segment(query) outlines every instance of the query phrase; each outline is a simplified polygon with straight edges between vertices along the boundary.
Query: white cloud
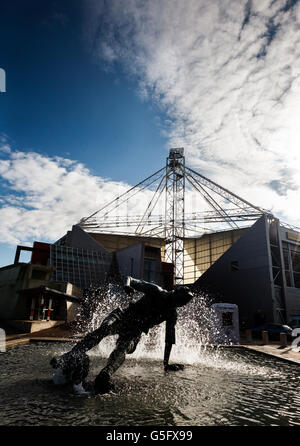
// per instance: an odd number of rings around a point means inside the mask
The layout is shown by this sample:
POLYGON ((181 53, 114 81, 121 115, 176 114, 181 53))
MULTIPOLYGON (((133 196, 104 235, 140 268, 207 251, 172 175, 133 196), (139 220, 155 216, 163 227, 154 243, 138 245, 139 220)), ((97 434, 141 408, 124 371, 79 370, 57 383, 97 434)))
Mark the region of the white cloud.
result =
POLYGON ((298 129, 300 96, 300 5, 296 0, 243 0, 214 0, 210 2, 203 0, 153 0, 149 1, 133 0, 112 0, 108 2, 91 0, 86 2, 87 7, 86 16, 88 32, 97 56, 108 64, 121 63, 128 73, 138 79, 141 96, 156 102, 166 113, 169 119, 164 130, 169 137, 169 147, 184 146, 189 164, 199 168, 203 174, 241 195, 250 202, 271 210, 288 221, 299 225, 300 218, 297 201, 300 184, 300 134, 298 129))
MULTIPOLYGON (((25 244, 34 240, 47 241, 55 241, 63 235, 83 217, 87 216, 129 189, 132 186, 119 182, 115 182, 95 176, 81 163, 59 157, 52 158, 33 152, 11 151, 6 151, 7 158, 0 160, 0 179, 6 192, 1 196, 0 221, 0 242, 14 245, 20 243, 25 244)), ((119 210, 122 215, 126 215, 127 209, 129 214, 141 214, 151 194, 149 191, 144 191, 134 198, 126 207, 119 210)))
POLYGON ((11 150, 8 144, 3 144, 0 148, 0 152, 5 153, 10 153, 11 151, 11 150))
MULTIPOLYGON (((108 1, 85 0, 88 36, 92 40, 96 56, 110 68, 116 62, 137 80, 141 97, 150 99, 166 112, 167 118, 162 129, 169 138, 169 147, 184 146, 188 164, 199 169, 203 174, 255 204, 271 210, 284 219, 299 226, 300 151, 299 115, 300 93, 300 8, 298 2, 290 0, 243 0, 186 0, 112 0, 108 1)), ((34 240, 54 241, 60 237, 75 223, 127 190, 130 186, 93 175, 84 165, 74 160, 12 150, 6 136, 0 136, 0 177, 3 183, 4 192, 0 199, 0 242, 25 244, 34 240)), ((133 198, 128 206, 128 214, 142 214, 150 196, 149 190, 133 198)), ((186 200, 199 210, 191 196, 186 200)))

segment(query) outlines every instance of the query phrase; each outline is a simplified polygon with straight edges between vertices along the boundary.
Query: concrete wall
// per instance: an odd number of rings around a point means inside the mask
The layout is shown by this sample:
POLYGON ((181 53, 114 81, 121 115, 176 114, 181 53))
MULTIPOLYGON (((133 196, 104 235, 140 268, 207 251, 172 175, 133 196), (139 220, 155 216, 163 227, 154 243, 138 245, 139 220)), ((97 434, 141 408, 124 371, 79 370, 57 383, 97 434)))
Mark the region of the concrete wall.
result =
POLYGON ((162 261, 164 261, 164 248, 165 244, 163 239, 152 237, 127 236, 125 235, 110 234, 90 233, 91 238, 92 237, 105 248, 108 252, 114 252, 141 242, 145 243, 145 245, 150 246, 161 248, 162 261))
POLYGON ((37 287, 44 284, 44 283, 49 281, 51 276, 52 268, 49 266, 34 264, 27 264, 26 275, 26 283, 25 281, 24 287, 28 288, 32 288, 37 287))
POLYGON ((216 302, 227 302, 237 304, 239 308, 240 321, 245 320, 251 326, 255 326, 255 313, 259 309, 264 313, 267 321, 273 321, 274 316, 273 311, 272 284, 270 274, 271 271, 269 261, 268 246, 265 217, 263 216, 251 227, 195 282, 199 287, 210 289, 216 302))
POLYGON ((140 242, 120 250, 116 252, 116 256, 119 268, 120 274, 123 275, 128 275, 133 277, 137 279, 143 279, 144 250, 144 243, 140 242))
POLYGON ((72 226, 72 231, 69 232, 67 236, 67 245, 76 248, 81 248, 90 251, 98 252, 107 253, 107 250, 97 241, 89 234, 82 229, 77 225, 72 226))
POLYGON ((82 289, 81 289, 77 287, 71 283, 67 282, 48 282, 50 283, 46 283, 47 287, 60 291, 71 296, 74 296, 80 298, 82 297, 83 293, 82 289))
POLYGON ((80 303, 67 300, 66 303, 66 312, 67 322, 70 322, 76 320, 78 312, 80 308, 80 303))
POLYGON ((37 287, 46 283, 50 276, 51 268, 43 265, 35 265, 23 263, 18 263, 20 264, 5 266, 7 267, 0 268, 0 319, 16 319, 23 318, 26 311, 26 300, 24 297, 20 297, 16 290, 37 287), (41 278, 35 278, 35 274, 39 277, 41 278))
POLYGON ((27 279, 26 273, 28 269, 28 264, 21 263, 16 265, 10 265, 0 269, 0 319, 5 319, 13 317, 14 312, 19 298, 16 293, 16 289, 20 289, 24 287, 26 283, 27 279))

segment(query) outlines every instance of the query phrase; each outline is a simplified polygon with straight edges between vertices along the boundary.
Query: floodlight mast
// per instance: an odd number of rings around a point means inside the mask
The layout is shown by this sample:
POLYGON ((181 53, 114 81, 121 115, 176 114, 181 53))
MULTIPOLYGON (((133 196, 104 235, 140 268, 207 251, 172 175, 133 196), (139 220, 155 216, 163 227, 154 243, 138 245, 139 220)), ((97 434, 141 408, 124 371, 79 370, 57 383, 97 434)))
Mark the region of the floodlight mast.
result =
POLYGON ((166 163, 166 174, 165 217, 165 261, 174 264, 174 275, 175 283, 179 285, 184 283, 184 248, 185 226, 185 160, 183 148, 171 148, 166 163))
POLYGON ((179 285, 184 283, 184 241, 186 234, 191 232, 196 233, 210 232, 212 230, 201 226, 213 223, 224 223, 231 229, 236 229, 240 227, 239 223, 257 219, 264 214, 270 217, 271 213, 252 204, 185 165, 184 148, 171 148, 164 167, 128 190, 118 197, 78 223, 84 230, 98 233, 109 231, 115 234, 123 234, 144 237, 159 237, 165 240, 165 261, 174 264, 174 284, 179 285), (135 216, 128 216, 128 207, 126 215, 113 215, 116 210, 120 210, 122 206, 128 204, 132 198, 145 190, 150 190, 150 187, 155 189, 143 215, 135 216), (211 210, 204 214, 197 212, 190 214, 185 214, 185 187, 191 187, 199 193, 209 206, 211 210), (153 212, 163 196, 165 192, 165 215, 157 215, 153 212), (230 204, 233 208, 224 209, 225 202, 230 204), (135 226, 135 230, 123 229, 135 226))

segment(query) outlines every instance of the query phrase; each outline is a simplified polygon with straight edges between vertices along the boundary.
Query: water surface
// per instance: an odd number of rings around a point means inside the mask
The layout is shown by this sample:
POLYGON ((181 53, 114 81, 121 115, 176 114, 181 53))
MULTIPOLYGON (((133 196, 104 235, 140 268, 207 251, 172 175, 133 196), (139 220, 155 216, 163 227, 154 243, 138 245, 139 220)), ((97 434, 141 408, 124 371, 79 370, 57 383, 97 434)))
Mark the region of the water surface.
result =
MULTIPOLYGON (((57 388, 52 382, 52 371, 48 363, 54 354, 62 353, 70 349, 70 344, 37 343, 17 346, 0 355, 0 425, 74 425, 131 426, 148 425, 173 426, 228 425, 300 425, 299 366, 283 362, 241 349, 204 350, 190 363, 186 362, 184 371, 165 374, 162 367, 162 361, 157 359, 128 358, 114 376, 116 391, 105 396, 81 397, 74 396, 68 387, 57 388)), ((105 363, 105 359, 100 357, 98 351, 90 351, 91 369, 89 380, 93 380, 105 363)))

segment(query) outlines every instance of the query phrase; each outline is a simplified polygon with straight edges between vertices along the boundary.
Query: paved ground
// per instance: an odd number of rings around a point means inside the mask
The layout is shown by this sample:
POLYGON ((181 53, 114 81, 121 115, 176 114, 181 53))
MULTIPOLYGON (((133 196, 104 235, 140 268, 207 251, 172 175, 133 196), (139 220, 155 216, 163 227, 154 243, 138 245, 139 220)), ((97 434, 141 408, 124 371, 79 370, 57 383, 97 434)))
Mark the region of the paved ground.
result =
POLYGON ((83 336, 78 334, 73 330, 69 327, 64 325, 59 325, 61 326, 54 327, 37 332, 31 333, 27 333, 15 332, 16 330, 3 326, 6 332, 6 347, 10 347, 22 343, 33 341, 61 341, 65 342, 68 341, 72 341, 83 336))
POLYGON ((283 349, 279 344, 274 343, 274 344, 263 345, 258 342, 254 343, 249 343, 245 344, 241 343, 241 346, 258 352, 277 357, 277 358, 299 364, 300 366, 300 352, 294 350, 294 348, 289 345, 283 349))

